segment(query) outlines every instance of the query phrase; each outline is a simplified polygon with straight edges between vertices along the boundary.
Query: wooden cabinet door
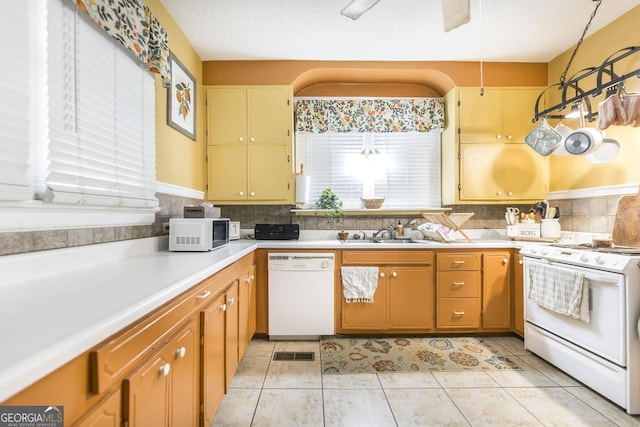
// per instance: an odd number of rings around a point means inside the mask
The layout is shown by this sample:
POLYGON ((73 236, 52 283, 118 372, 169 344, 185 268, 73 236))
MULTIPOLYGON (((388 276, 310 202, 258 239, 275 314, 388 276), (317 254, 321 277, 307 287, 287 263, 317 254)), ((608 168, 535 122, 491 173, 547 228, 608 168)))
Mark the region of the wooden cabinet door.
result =
POLYGON ((503 184, 503 144, 461 144, 460 151, 461 156, 460 165, 460 200, 497 200, 502 198, 503 184))
POLYGON ((214 418, 217 409, 225 394, 225 322, 226 300, 225 295, 220 295, 200 313, 201 326, 200 330, 202 343, 201 348, 201 394, 204 422, 204 426, 209 426, 214 418))
POLYGON ((224 201, 247 200, 247 148, 244 144, 236 146, 211 146, 207 148, 208 189, 207 196, 209 200, 224 201))
POLYGON ((388 319, 391 329, 427 329, 433 327, 433 315, 432 311, 433 299, 432 269, 424 267, 387 267, 388 275, 388 319))
POLYGON ((123 424, 131 427, 164 426, 169 425, 170 374, 171 368, 170 360, 162 352, 153 356, 133 373, 124 379, 123 384, 123 424))
MULTIPOLYGON (((533 89, 525 89, 503 90, 503 131, 504 133, 503 142, 508 143, 524 143, 525 136, 534 128, 535 124, 531 121, 535 113, 535 104, 538 97, 544 88, 537 88, 533 89)), ((539 107, 544 108, 542 101, 539 107)))
POLYGON ((235 280, 225 293, 226 299, 225 334, 225 393, 229 388, 239 363, 238 352, 238 324, 239 310, 238 297, 239 293, 238 280, 235 280))
POLYGON ((257 88, 253 87, 248 89, 248 129, 249 143, 261 145, 265 144, 278 145, 287 145, 290 138, 291 126, 291 116, 292 112, 291 99, 289 93, 290 89, 286 87, 267 87, 257 88))
POLYGON ((240 361, 256 329, 256 304, 255 299, 256 295, 255 282, 255 266, 251 266, 239 279, 239 309, 238 332, 239 336, 238 341, 238 358, 240 361))
POLYGON ((274 145, 250 145, 248 148, 248 199, 264 201, 273 200, 286 200, 288 195, 288 179, 292 173, 290 170, 290 155, 286 146, 274 145))
POLYGON ((502 141, 502 123, 503 119, 502 100, 502 90, 496 89, 485 89, 482 97, 479 88, 470 88, 468 89, 460 89, 459 94, 460 110, 460 141, 463 143, 493 143, 502 141))
POLYGON ((547 165, 548 159, 538 154, 526 144, 506 144, 503 150, 504 190, 504 200, 540 200, 545 198, 547 193, 547 186, 548 178, 547 165))
POLYGON ((207 145, 244 145, 247 140, 247 92, 245 88, 235 88, 213 88, 207 89, 207 145))
POLYGON ((374 294, 374 302, 370 304, 368 303, 346 303, 343 297, 342 304, 342 325, 343 329, 364 329, 387 329, 386 312, 387 314, 387 290, 388 282, 386 269, 380 269, 378 281, 378 285, 374 294))
POLYGON ((74 427, 121 427, 121 393, 119 388, 109 394, 80 420, 73 424, 74 427))
POLYGON ((482 310, 483 315, 482 322, 483 328, 490 328, 511 329, 511 299, 509 273, 511 256, 510 252, 496 252, 494 253, 485 253, 483 257, 483 275, 482 310))
POLYGON ((172 359, 171 372, 172 383, 171 390, 171 417, 173 426, 194 426, 198 424, 199 381, 198 332, 195 318, 194 317, 169 345, 168 349, 172 359))
POLYGON ((520 253, 515 255, 514 272, 514 330, 519 336, 524 336, 524 280, 523 257, 520 253))

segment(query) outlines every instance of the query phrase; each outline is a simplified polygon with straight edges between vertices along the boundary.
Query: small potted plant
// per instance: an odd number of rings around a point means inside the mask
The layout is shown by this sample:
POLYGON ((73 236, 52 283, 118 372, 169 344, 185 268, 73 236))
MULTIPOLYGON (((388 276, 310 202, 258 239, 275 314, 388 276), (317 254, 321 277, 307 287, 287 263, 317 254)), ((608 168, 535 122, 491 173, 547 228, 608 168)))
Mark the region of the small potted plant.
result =
POLYGON ((343 204, 339 197, 335 194, 331 188, 327 188, 321 193, 320 197, 316 203, 316 209, 324 211, 324 216, 326 217, 329 224, 333 224, 335 222, 340 222, 340 220, 346 216, 343 210, 343 204))

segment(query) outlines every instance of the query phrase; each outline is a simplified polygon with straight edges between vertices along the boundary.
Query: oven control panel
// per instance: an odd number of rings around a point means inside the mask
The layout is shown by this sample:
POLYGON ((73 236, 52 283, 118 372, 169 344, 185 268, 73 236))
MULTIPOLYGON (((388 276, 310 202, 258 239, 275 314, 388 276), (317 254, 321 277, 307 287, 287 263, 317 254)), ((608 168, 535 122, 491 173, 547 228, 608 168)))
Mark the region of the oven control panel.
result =
POLYGON ((521 249, 521 253, 525 256, 556 262, 560 262, 573 265, 588 267, 615 272, 622 271, 631 263, 637 264, 637 257, 612 253, 604 253, 582 248, 578 249, 574 248, 557 247, 546 245, 526 245, 521 249))

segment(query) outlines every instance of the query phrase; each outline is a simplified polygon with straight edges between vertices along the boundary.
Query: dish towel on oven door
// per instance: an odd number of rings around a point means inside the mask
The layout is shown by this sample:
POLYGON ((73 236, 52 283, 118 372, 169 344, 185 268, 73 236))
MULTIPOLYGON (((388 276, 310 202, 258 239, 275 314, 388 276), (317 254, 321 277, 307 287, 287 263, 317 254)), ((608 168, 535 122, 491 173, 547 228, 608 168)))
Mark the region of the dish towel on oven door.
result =
POLYGON ((377 287, 378 281, 378 267, 341 267, 342 282, 343 288, 343 294, 347 303, 373 303, 373 297, 377 287))
POLYGON ((528 298, 543 307, 563 315, 585 322, 589 322, 589 299, 588 284, 583 273, 566 269, 559 268, 549 265, 533 263, 529 267, 529 274, 530 284, 528 298))

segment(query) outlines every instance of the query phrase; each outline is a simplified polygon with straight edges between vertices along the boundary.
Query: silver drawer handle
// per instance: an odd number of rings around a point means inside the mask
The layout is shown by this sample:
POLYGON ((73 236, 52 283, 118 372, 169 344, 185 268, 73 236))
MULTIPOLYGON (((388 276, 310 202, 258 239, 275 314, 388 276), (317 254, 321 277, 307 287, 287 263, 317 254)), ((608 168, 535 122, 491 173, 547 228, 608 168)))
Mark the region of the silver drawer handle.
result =
POLYGON ((198 299, 205 299, 210 296, 212 292, 208 290, 206 291, 205 291, 201 294, 196 297, 198 299))
POLYGON ((453 314, 457 316, 461 316, 465 314, 465 312, 463 311, 455 311, 454 309, 453 314))
POLYGON ((455 282, 454 280, 453 285, 456 286, 462 286, 466 283, 464 282, 455 282))
POLYGON ((456 260, 452 262, 454 263, 452 264, 461 265, 462 265, 466 262, 462 260, 456 260))

